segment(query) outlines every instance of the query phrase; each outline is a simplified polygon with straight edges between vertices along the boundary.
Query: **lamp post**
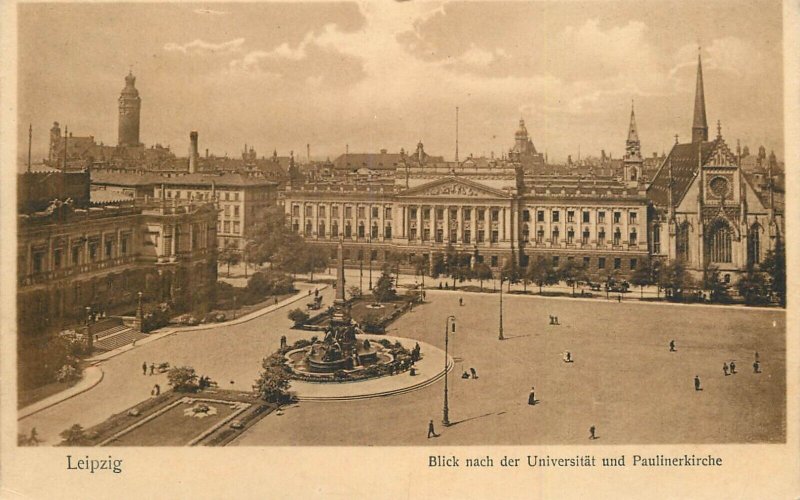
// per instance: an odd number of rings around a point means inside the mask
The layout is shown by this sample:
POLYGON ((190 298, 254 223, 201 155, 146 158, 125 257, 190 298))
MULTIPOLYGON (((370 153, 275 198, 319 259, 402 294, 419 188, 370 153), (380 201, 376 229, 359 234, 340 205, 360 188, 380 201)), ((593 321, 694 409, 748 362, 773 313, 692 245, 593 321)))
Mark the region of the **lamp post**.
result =
POLYGON ((449 333, 455 333, 456 327, 455 316, 451 315, 446 318, 445 335, 445 359, 444 361, 445 377, 443 411, 443 418, 442 422, 444 426, 450 426, 449 416, 448 393, 448 362, 449 340, 449 333))
POLYGON ((372 280, 372 260, 371 234, 368 238, 369 264, 369 288, 371 291, 373 287, 372 280))
POLYGON ((504 340, 503 327, 503 284, 504 278, 501 272, 500 279, 500 288, 499 286, 500 291, 499 314, 499 340, 504 340))
POLYGON ((359 269, 359 294, 363 296, 363 248, 361 252, 361 257, 359 269))
POLYGON ((86 306, 85 311, 86 309, 86 324, 87 346, 88 350, 91 355, 93 348, 93 335, 90 328, 92 309, 90 306, 86 306))

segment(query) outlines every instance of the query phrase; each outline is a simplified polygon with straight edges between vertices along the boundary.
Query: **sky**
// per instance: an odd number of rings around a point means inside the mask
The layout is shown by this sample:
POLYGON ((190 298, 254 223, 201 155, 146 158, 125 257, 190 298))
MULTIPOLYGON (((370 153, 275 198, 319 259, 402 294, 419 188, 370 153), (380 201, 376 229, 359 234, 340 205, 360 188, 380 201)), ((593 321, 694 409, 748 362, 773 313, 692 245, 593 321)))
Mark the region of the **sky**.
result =
POLYGON ((117 143, 117 98, 131 69, 142 99, 141 140, 147 145, 169 145, 179 157, 187 154, 191 129, 199 132, 200 151, 238 156, 246 142, 261 156, 292 151, 304 160, 309 143, 312 159, 336 158, 348 145, 350 153, 411 150, 422 140, 428 153, 452 159, 455 151, 455 107, 459 107, 459 156, 499 154, 511 148, 520 117, 524 119, 535 146, 553 162, 606 152, 621 157, 633 102, 644 155, 669 150, 677 133, 682 142, 690 138, 698 46, 702 55, 710 137, 716 136, 716 120, 722 121, 722 133, 733 148, 737 139, 754 151, 762 144, 783 158, 782 26, 780 1, 729 0, 700 2, 670 1, 466 2, 200 3, 125 4, 89 3, 31 3, 18 6, 18 148, 26 153, 29 122, 34 128, 33 157, 45 158, 50 126, 57 120, 76 135, 93 135, 98 142, 117 143))

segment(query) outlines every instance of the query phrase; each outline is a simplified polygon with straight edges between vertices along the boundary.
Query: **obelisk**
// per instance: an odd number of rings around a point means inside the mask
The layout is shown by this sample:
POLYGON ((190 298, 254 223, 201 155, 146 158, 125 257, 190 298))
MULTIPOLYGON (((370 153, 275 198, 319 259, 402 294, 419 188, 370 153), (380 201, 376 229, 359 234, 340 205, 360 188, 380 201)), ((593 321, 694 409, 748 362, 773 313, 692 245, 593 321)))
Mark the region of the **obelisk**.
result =
POLYGON ((343 241, 339 241, 337 256, 338 260, 337 265, 337 270, 336 293, 334 301, 334 310, 331 322, 335 324, 344 325, 350 325, 349 311, 347 309, 345 294, 345 280, 343 254, 343 241))

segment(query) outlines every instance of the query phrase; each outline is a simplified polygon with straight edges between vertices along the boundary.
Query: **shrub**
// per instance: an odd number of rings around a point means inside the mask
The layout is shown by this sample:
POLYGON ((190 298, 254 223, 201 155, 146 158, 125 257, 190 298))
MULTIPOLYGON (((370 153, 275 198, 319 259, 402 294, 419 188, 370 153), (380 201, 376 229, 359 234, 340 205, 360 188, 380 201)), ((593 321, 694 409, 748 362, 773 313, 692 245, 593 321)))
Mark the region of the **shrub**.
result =
POLYGON ((262 371, 259 377, 256 381, 254 388, 260 397, 269 402, 279 403, 284 402, 288 399, 288 394, 290 370, 286 365, 282 354, 278 353, 274 353, 262 360, 262 371))
POLYGON ((63 439, 63 444, 70 446, 82 446, 88 444, 88 439, 82 426, 78 424, 74 424, 69 428, 61 432, 59 436, 63 439))
POLYGON ((298 326, 303 324, 309 319, 309 315, 304 311, 298 308, 291 310, 288 314, 288 319, 292 320, 298 326))
POLYGON ((197 388, 197 381, 198 377, 193 367, 186 366, 181 367, 173 367, 168 372, 168 383, 176 392, 194 392, 197 388))
POLYGON ((361 322, 361 326, 364 331, 370 333, 379 333, 383 332, 383 321, 381 315, 378 313, 373 311, 369 311, 363 318, 361 322))
POLYGON ((56 374, 56 380, 59 382, 69 382, 80 378, 81 374, 79 370, 75 367, 69 364, 65 364, 56 374))

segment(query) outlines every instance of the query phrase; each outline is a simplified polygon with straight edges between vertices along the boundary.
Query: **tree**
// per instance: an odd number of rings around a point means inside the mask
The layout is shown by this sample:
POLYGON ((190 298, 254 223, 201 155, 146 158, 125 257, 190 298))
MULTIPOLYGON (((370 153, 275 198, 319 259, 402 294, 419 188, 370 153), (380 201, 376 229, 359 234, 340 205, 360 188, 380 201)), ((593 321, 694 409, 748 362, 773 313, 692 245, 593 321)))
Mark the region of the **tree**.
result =
POLYGON ((189 366, 183 366, 181 367, 173 367, 168 371, 167 376, 169 385, 177 392, 193 392, 198 388, 197 381, 198 377, 195 371, 195 369, 189 366))
POLYGON ((282 353, 275 353, 262 359, 262 370, 254 386, 255 390, 260 397, 266 401, 274 403, 280 403, 285 402, 288 398, 288 390, 290 383, 290 369, 286 364, 282 353))
POLYGON ((83 427, 79 424, 75 424, 63 431, 59 434, 63 441, 63 444, 70 446, 83 446, 88 444, 88 438, 83 427))
POLYGON ((220 264, 227 264, 227 276, 230 277, 230 269, 231 265, 235 265, 239 262, 240 256, 239 252, 234 248, 229 241, 222 250, 218 254, 218 260, 220 264))
POLYGON ((310 273, 310 281, 313 282, 313 278, 314 272, 324 270, 328 265, 329 256, 328 255, 324 248, 309 244, 306 243, 300 250, 299 261, 299 273, 310 273))
POLYGON ((640 287, 640 295, 643 299, 643 288, 653 283, 653 261, 648 257, 642 260, 630 278, 630 282, 634 285, 640 287))
POLYGON ((746 274, 741 277, 736 286, 738 292, 744 299, 746 304, 751 305, 761 304, 767 301, 769 288, 766 277, 763 273, 756 270, 753 265, 749 265, 746 274))
POLYGON ((512 282, 514 284, 519 283, 521 276, 521 269, 517 261, 515 254, 513 254, 505 261, 503 266, 501 269, 501 280, 507 280, 509 284, 508 288, 510 292, 512 282))
POLYGON ((548 261, 543 257, 538 254, 535 258, 530 260, 525 272, 528 279, 539 287, 539 293, 542 294, 542 287, 557 284, 558 282, 558 275, 548 261))
POLYGON ((703 274, 702 287, 711 292, 711 300, 718 302, 726 302, 730 300, 730 297, 727 284, 722 280, 720 271, 718 267, 710 264, 707 264, 704 268, 703 274))
POLYGON ((659 284, 664 288, 670 289, 673 295, 680 298, 685 290, 694 286, 694 281, 687 270, 683 260, 677 260, 661 267, 659 275, 659 284))
POLYGON ((443 253, 438 252, 432 255, 431 276, 433 278, 437 278, 441 275, 446 275, 446 267, 443 253))
POLYGON ((288 313, 288 319, 294 322, 296 326, 302 325, 304 323, 310 318, 309 314, 299 308, 295 308, 288 313))
POLYGON ((573 260, 566 260, 557 271, 558 278, 565 280, 567 283, 571 283, 573 297, 575 294, 575 289, 577 280, 582 279, 585 275, 585 270, 583 266, 578 264, 573 260))
POLYGON ((422 286, 424 289, 425 274, 428 267, 428 263, 426 258, 422 255, 418 255, 413 258, 412 262, 414 266, 415 271, 415 275, 421 275, 422 281, 422 286))
POLYGON ((388 270, 384 269, 372 291, 373 295, 378 303, 387 302, 393 300, 396 296, 396 291, 394 287, 394 280, 388 270))
POLYGON ((361 288, 357 286, 349 286, 347 290, 347 291, 352 299, 353 298, 360 297, 362 292, 361 288))
POLYGON ((772 293, 776 295, 782 308, 786 306, 786 262, 785 247, 779 235, 775 241, 775 248, 768 251, 759 268, 769 276, 769 287, 772 293))
POLYGON ((491 267, 487 264, 483 262, 479 262, 481 263, 476 263, 473 269, 473 274, 474 278, 479 280, 481 292, 483 289, 483 284, 484 280, 488 280, 493 277, 493 273, 491 267))

